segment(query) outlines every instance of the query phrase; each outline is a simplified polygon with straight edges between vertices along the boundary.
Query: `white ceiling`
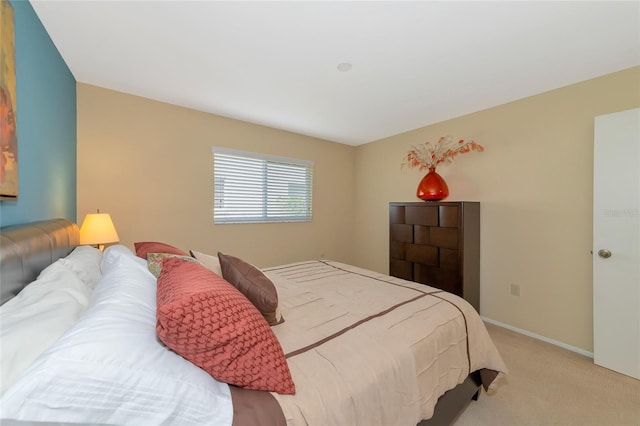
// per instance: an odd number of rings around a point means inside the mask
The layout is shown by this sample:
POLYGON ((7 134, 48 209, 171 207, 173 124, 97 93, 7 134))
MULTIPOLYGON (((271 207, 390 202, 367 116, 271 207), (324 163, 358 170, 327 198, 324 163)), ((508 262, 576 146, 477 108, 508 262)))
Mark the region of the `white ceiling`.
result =
POLYGON ((300 1, 278 2, 162 1, 31 1, 32 5, 77 81, 199 110, 350 145, 358 145, 640 64, 640 1, 506 2, 408 2, 400 1, 354 2, 300 1), (353 68, 347 72, 337 70, 338 63, 351 62, 353 68))

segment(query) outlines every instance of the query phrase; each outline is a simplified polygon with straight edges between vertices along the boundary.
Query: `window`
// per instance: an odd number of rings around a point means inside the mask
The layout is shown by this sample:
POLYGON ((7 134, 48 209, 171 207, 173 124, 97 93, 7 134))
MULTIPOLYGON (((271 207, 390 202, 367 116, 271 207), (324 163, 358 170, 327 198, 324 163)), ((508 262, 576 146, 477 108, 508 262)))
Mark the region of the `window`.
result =
POLYGON ((313 162, 308 161, 233 150, 225 148, 213 147, 214 167, 214 223, 294 222, 299 221, 311 221, 312 213, 312 180, 313 162))

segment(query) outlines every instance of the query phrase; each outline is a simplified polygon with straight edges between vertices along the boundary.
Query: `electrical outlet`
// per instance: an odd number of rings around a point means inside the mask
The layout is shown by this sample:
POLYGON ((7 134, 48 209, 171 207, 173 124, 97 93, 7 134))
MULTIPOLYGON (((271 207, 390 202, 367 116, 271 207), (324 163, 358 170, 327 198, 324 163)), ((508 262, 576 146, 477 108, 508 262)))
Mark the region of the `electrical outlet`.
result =
POLYGON ((511 284, 510 287, 510 291, 511 295, 516 296, 520 296, 520 286, 516 284, 511 284))

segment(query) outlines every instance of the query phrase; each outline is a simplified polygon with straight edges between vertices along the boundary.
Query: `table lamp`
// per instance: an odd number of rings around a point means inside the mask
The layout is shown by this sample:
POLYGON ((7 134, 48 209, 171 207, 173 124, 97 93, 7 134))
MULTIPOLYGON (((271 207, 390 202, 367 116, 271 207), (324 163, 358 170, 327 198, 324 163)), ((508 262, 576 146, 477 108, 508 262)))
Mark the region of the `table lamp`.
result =
POLYGON ((100 213, 99 210, 94 214, 87 214, 85 217, 80 230, 80 244, 97 246, 100 251, 104 251, 104 245, 110 243, 115 243, 119 241, 119 237, 117 233, 109 213, 100 213))

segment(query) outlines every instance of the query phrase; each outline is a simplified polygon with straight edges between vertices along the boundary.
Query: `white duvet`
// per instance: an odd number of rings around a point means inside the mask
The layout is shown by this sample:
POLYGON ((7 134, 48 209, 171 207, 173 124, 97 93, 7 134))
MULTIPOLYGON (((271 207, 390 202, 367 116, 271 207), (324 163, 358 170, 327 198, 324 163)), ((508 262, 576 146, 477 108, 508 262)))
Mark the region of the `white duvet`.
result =
POLYGON ((156 298, 156 278, 147 270, 147 262, 137 257, 125 246, 111 246, 105 253, 101 265, 103 277, 94 290, 89 307, 83 314, 50 348, 46 350, 2 396, 0 418, 30 422, 118 425, 177 425, 192 426, 215 425, 226 426, 232 424, 233 410, 228 385, 216 381, 207 373, 165 347, 157 338, 155 330, 156 298))
POLYGON ((65 259, 60 259, 43 270, 34 282, 25 287, 19 294, 0 307, 0 365, 1 369, 0 384, 2 393, 17 380, 27 367, 33 363, 37 357, 54 343, 79 317, 89 304, 93 286, 102 277, 99 266, 102 254, 99 250, 89 247, 78 247, 65 259), (82 278, 74 270, 84 270, 82 278))
MULTIPOLYGON (((89 424, 231 425, 233 410, 228 387, 161 345, 155 334, 155 278, 147 271, 145 262, 123 246, 109 247, 97 272, 104 275, 90 297, 91 289, 100 278, 95 271, 88 273, 68 260, 56 262, 43 272, 42 283, 34 283, 1 308, 3 386, 13 384, 2 396, 0 417, 6 425, 30 422, 89 424), (54 294, 46 280, 62 282, 54 294), (23 348, 28 357, 21 358, 15 348, 23 348)), ((273 328, 285 352, 297 391, 295 396, 273 394, 281 406, 289 426, 310 425, 413 425, 431 416, 437 399, 447 390, 462 382, 469 372, 486 367, 502 374, 506 369, 475 310, 462 299, 436 289, 334 262, 312 261, 266 269, 265 273, 276 285, 285 322, 273 328)))

